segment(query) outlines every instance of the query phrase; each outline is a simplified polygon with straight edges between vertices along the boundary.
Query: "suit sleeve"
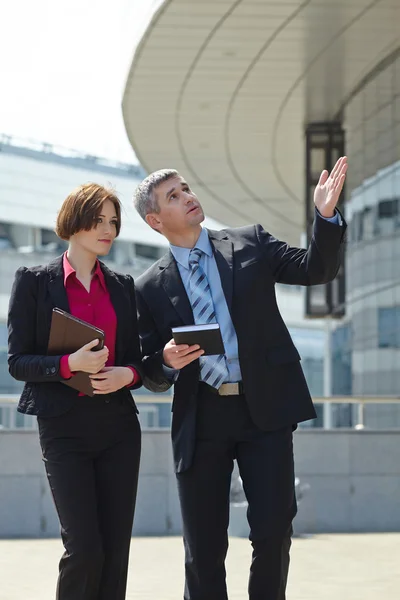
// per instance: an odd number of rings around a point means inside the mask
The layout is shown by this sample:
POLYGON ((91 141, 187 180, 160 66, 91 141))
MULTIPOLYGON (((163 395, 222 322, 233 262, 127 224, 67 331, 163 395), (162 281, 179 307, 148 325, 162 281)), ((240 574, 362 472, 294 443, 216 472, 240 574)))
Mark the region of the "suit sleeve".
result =
POLYGON ((38 293, 37 276, 25 267, 21 267, 16 273, 10 297, 8 316, 8 361, 9 371, 12 377, 20 381, 28 382, 51 382, 64 380, 60 372, 60 364, 61 356, 48 356, 35 353, 37 345, 36 340, 36 327, 38 311, 38 293))
POLYGON ((130 330, 128 338, 130 342, 125 355, 124 365, 134 370, 139 377, 135 376, 133 382, 128 386, 131 391, 139 388, 144 384, 145 384, 149 376, 149 372, 143 363, 139 336, 137 316, 136 301, 135 286, 133 278, 129 275, 126 275, 126 283, 128 290, 130 301, 130 307, 131 313, 126 321, 126 326, 130 328, 130 330))
POLYGON ((275 281, 281 283, 307 286, 327 283, 335 278, 341 264, 343 243, 346 224, 340 213, 341 221, 337 223, 324 219, 316 209, 313 233, 308 249, 292 247, 286 243, 278 240, 263 229, 260 225, 256 225, 256 234, 263 253, 273 273, 275 281))
POLYGON ((156 325, 149 309, 141 293, 136 288, 136 292, 139 332, 143 358, 143 364, 146 376, 144 380, 144 385, 151 391, 158 393, 167 391, 173 385, 173 377, 169 377, 163 366, 163 361, 162 357, 164 344, 158 332, 156 325))
POLYGON ((138 316, 136 302, 137 295, 132 277, 128 276, 131 300, 132 314, 129 320, 132 328, 130 335, 132 342, 129 351, 128 361, 125 362, 126 366, 133 367, 141 377, 141 381, 135 384, 130 386, 130 389, 135 389, 139 387, 143 384, 146 388, 154 392, 161 392, 166 390, 169 386, 165 387, 165 383, 166 379, 159 366, 156 361, 152 360, 146 356, 142 357, 143 354, 140 342, 139 331, 138 316))

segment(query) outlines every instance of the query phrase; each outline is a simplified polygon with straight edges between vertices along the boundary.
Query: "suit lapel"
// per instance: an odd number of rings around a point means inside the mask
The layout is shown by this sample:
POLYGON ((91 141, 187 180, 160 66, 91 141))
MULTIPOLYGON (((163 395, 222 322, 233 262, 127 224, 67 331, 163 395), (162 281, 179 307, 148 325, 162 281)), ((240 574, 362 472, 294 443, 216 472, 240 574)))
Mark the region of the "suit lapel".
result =
POLYGON ((179 315, 184 325, 194 324, 193 312, 185 289, 175 260, 171 252, 170 251, 163 261, 160 262, 159 267, 162 270, 161 274, 162 284, 172 304, 179 315))
POLYGON ((233 282, 233 245, 226 234, 224 232, 212 231, 209 230, 208 232, 212 244, 214 248, 214 254, 221 280, 222 286, 230 314, 232 312, 233 282))
POLYGON ((124 326, 126 315, 129 314, 124 286, 118 279, 112 271, 101 262, 100 263, 101 269, 104 275, 107 288, 110 295, 110 299, 115 311, 117 319, 117 325, 115 349, 116 365, 122 360, 123 352, 124 326))
POLYGON ((64 285, 63 254, 61 257, 57 257, 54 261, 50 262, 47 268, 49 276, 48 286, 48 290, 54 306, 59 308, 69 313, 70 309, 66 291, 64 285))

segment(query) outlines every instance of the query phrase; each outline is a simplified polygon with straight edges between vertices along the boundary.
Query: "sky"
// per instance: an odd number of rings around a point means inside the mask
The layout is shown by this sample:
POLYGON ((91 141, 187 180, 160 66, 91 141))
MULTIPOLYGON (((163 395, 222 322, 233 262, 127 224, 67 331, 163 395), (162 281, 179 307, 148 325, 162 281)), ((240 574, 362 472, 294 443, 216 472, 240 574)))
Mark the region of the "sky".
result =
POLYGON ((126 162, 138 163, 126 135, 122 117, 121 104, 125 81, 137 43, 158 0, 15 0, 2 3, 0 46, 0 132, 21 138, 47 142, 95 155, 126 162))

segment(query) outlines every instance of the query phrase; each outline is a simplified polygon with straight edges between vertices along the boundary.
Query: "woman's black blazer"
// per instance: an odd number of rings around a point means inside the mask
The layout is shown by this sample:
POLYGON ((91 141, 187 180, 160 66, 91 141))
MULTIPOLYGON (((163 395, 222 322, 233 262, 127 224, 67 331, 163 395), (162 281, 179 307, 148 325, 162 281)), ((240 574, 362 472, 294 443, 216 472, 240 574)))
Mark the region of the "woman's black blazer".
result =
MULTIPOLYGON (((15 379, 26 382, 17 408, 19 412, 45 417, 61 415, 69 410, 78 397, 78 391, 61 383, 60 366, 61 356, 46 356, 53 308, 57 307, 69 312, 68 298, 64 285, 63 256, 61 256, 46 265, 29 268, 22 267, 17 271, 10 298, 8 318, 9 350, 8 361, 10 373, 15 379)), ((146 377, 143 367, 138 333, 134 282, 130 275, 117 274, 100 262, 100 264, 117 318, 115 366, 133 366, 141 376, 143 381, 146 377)), ((122 392, 134 403, 130 390, 140 387, 141 383, 130 388, 123 388, 122 392)))

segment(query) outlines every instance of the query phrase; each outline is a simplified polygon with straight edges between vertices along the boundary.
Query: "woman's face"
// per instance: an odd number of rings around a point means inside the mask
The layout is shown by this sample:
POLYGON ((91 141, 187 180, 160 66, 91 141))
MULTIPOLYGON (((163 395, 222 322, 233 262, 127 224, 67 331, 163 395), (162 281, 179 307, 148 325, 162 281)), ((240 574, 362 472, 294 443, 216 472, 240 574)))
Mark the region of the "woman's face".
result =
POLYGON ((113 202, 107 199, 103 204, 100 213, 94 226, 90 231, 80 231, 72 236, 70 240, 77 244, 87 251, 97 255, 104 256, 108 254, 116 236, 117 230, 117 216, 113 202))

